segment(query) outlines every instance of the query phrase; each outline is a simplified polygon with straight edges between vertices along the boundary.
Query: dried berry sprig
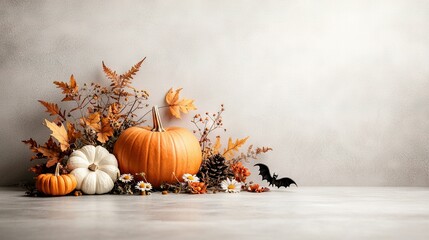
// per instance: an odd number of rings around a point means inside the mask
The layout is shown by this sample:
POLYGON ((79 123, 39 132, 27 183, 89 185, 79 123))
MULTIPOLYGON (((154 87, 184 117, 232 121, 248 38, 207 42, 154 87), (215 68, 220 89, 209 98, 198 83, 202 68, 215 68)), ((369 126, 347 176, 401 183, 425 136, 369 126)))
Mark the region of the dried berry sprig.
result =
POLYGON ((209 137, 212 132, 218 129, 222 129, 225 131, 227 130, 223 126, 223 122, 222 115, 225 110, 224 106, 225 105, 221 104, 221 108, 215 113, 211 113, 207 112, 203 115, 199 114, 194 115, 193 119, 191 121, 195 126, 197 130, 192 131, 199 134, 199 142, 203 153, 208 154, 211 148, 212 143, 209 137))
POLYGON ((235 164, 242 161, 249 162, 249 159, 252 159, 257 160, 260 155, 269 152, 267 151, 272 151, 273 149, 269 147, 256 147, 255 149, 253 145, 249 145, 249 146, 246 153, 242 152, 238 155, 231 159, 231 161, 235 164))

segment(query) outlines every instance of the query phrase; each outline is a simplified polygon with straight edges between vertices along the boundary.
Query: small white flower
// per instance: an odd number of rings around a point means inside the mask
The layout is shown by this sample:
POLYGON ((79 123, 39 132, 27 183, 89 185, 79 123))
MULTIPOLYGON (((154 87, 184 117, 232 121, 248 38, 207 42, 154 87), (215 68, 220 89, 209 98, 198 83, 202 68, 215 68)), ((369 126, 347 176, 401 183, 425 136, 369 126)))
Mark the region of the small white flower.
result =
POLYGON ((152 190, 152 186, 151 183, 146 183, 146 186, 145 191, 149 191, 152 190))
POLYGON ((181 177, 183 178, 185 182, 199 182, 200 180, 196 175, 188 174, 189 173, 185 174, 181 177))
POLYGON ((133 176, 130 174, 122 174, 119 178, 120 181, 124 183, 127 183, 132 181, 133 180, 133 176))
POLYGON ((141 191, 150 191, 152 189, 152 185, 149 183, 147 183, 143 181, 139 181, 136 185, 135 188, 141 191))
POLYGON ((235 179, 231 180, 228 177, 227 179, 221 182, 221 188, 226 191, 224 192, 232 193, 236 193, 240 192, 241 188, 241 183, 236 181, 235 179))

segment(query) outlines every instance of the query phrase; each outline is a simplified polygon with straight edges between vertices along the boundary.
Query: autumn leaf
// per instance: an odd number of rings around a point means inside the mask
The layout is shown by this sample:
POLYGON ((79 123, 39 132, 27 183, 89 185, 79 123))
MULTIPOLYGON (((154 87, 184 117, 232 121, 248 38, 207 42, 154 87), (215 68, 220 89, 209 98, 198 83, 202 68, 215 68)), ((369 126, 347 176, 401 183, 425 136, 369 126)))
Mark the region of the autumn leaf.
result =
POLYGON ((50 137, 46 143, 38 148, 38 151, 43 154, 43 156, 47 158, 46 168, 47 166, 48 168, 53 166, 57 163, 61 161, 62 157, 60 156, 62 151, 60 147, 54 141, 52 137, 50 137))
POLYGON ((29 169, 29 170, 37 175, 39 175, 43 173, 45 169, 44 165, 40 164, 38 164, 34 166, 29 169))
POLYGON ((81 133, 80 131, 76 130, 75 125, 71 123, 67 122, 66 124, 67 130, 67 134, 69 139, 69 143, 71 144, 76 142, 76 140, 80 138, 82 134, 81 133))
POLYGON ((110 81, 111 79, 112 85, 110 86, 116 86, 118 87, 120 85, 119 78, 118 74, 114 71, 107 67, 104 63, 104 60, 102 63, 103 70, 106 76, 110 81))
POLYGON ((186 113, 187 113, 191 110, 195 110, 197 109, 194 105, 194 100, 188 99, 181 99, 177 104, 179 107, 181 112, 186 113))
POLYGON ((109 137, 113 136, 114 131, 110 124, 110 122, 108 118, 103 118, 99 127, 97 130, 98 131, 97 136, 97 140, 102 143, 104 143, 108 141, 109 137))
MULTIPOLYGON (((130 70, 125 73, 120 75, 120 78, 124 81, 128 81, 127 84, 129 84, 131 79, 133 79, 133 77, 139 70, 142 64, 146 58, 147 57, 145 57, 131 68, 130 70)), ((132 87, 130 86, 128 85, 128 87, 132 87)))
POLYGON ((53 103, 51 103, 41 100, 37 100, 46 108, 46 112, 50 114, 50 116, 58 116, 58 117, 54 122, 62 120, 63 121, 67 120, 66 119, 66 112, 65 110, 63 111, 59 108, 57 104, 53 103))
POLYGON ((28 140, 23 140, 22 142, 29 146, 30 150, 34 153, 36 153, 30 159, 31 161, 36 159, 40 159, 43 158, 43 154, 41 154, 38 150, 39 146, 36 141, 31 138, 28 140))
POLYGON ((127 115, 121 114, 121 109, 123 109, 122 105, 115 102, 110 105, 109 105, 107 113, 107 118, 108 118, 112 121, 110 122, 115 122, 119 123, 118 120, 119 119, 126 116, 127 115))
POLYGON ((175 117, 180 119, 181 118, 180 113, 187 113, 191 110, 195 110, 197 109, 194 105, 194 100, 190 99, 180 99, 179 95, 182 88, 180 88, 175 90, 174 91, 172 87, 167 93, 165 99, 168 105, 169 105, 170 113, 175 117))
POLYGON ((66 95, 62 100, 63 101, 69 101, 74 100, 74 96, 77 92, 78 94, 78 86, 75 79, 73 75, 71 75, 70 79, 70 83, 54 81, 54 84, 58 86, 56 87, 62 89, 62 93, 66 95))
MULTIPOLYGON (((46 158, 48 160, 46 165, 48 168, 52 166, 61 160, 61 159, 60 155, 61 151, 60 147, 55 143, 52 137, 50 137, 46 143, 42 146, 39 146, 36 141, 30 138, 29 140, 24 140, 23 142, 29 146, 32 152, 36 153, 37 154, 33 156, 32 155, 31 160, 46 158)), ((35 167, 30 169, 32 171, 36 173, 38 173, 41 165, 35 167)))
POLYGON ((74 75, 71 75, 70 79, 70 83, 69 87, 72 92, 74 93, 78 91, 78 87, 76 81, 74 77, 74 75))
POLYGON ((228 147, 224 149, 224 151, 222 155, 226 158, 225 159, 229 160, 233 157, 235 152, 238 152, 239 148, 244 145, 249 137, 248 137, 241 139, 236 139, 235 143, 234 141, 233 143, 231 136, 228 141, 228 147))
POLYGON ((45 123, 48 128, 52 131, 51 136, 55 138, 60 144, 61 151, 66 151, 69 147, 70 146, 67 131, 64 126, 64 125, 61 124, 60 126, 56 125, 56 124, 45 119, 45 123))
POLYGON ((28 140, 23 140, 22 142, 25 144, 29 145, 30 150, 35 153, 38 153, 37 148, 39 147, 36 141, 31 138, 28 140))
POLYGON ((113 104, 109 105, 108 112, 109 115, 116 115, 120 113, 120 111, 121 105, 117 103, 111 103, 113 104))
POLYGON ((220 136, 216 136, 216 141, 213 147, 213 154, 218 154, 221 146, 220 136))
POLYGON ((170 89, 167 94, 165 99, 167 103, 167 104, 172 105, 173 105, 179 100, 179 96, 180 92, 183 88, 178 88, 180 89, 173 90, 173 88, 170 88, 170 89))
POLYGON ((40 153, 42 153, 46 158, 47 156, 48 161, 47 161, 46 165, 48 168, 54 165, 59 162, 60 158, 60 156, 59 152, 49 148, 43 147, 39 147, 38 149, 40 153))
POLYGON ((100 119, 100 112, 95 112, 86 117, 87 118, 82 118, 81 121, 82 122, 84 126, 86 126, 90 127, 94 129, 98 129, 101 117, 100 119))
POLYGON ((48 148, 49 149, 53 149, 59 152, 62 150, 60 148, 53 139, 51 135, 46 143, 45 141, 45 143, 42 147, 48 148))
POLYGON ((53 103, 46 102, 41 100, 37 100, 44 106, 45 106, 46 110, 46 112, 50 113, 50 116, 58 115, 60 114, 60 110, 57 104, 53 103))

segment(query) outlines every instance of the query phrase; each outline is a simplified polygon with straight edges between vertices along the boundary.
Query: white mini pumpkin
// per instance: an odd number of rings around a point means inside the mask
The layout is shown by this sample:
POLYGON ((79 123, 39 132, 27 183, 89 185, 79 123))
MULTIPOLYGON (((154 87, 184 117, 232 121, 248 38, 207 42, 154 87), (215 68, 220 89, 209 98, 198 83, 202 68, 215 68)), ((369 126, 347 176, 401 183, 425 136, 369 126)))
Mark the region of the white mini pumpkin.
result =
POLYGON ((75 177, 77 181, 76 189, 81 191, 86 194, 103 194, 112 190, 115 182, 119 174, 118 163, 114 155, 109 153, 108 150, 100 146, 95 147, 91 145, 87 145, 75 151, 70 155, 67 166, 75 177))

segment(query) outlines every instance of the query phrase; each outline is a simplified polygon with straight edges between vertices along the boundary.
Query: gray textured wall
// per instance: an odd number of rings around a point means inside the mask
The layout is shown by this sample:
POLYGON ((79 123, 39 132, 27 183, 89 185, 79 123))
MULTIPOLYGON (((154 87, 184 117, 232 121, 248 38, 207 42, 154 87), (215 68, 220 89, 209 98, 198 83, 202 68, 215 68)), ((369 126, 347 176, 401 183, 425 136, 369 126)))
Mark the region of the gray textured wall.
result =
MULTIPOLYGON (((51 81, 66 80, 73 73, 79 82, 102 80, 101 60, 122 72, 146 55, 147 60, 137 78, 136 85, 152 92, 151 104, 160 104, 168 87, 184 87, 183 95, 197 100, 197 106, 203 111, 214 111, 221 102, 226 105, 225 123, 229 130, 225 136, 243 137, 249 135, 255 145, 270 145, 276 150, 261 159, 282 175, 293 177, 301 185, 429 186, 429 2, 409 0, 399 1, 322 1, 318 0, 272 1, 1 1, 0 2, 0 126, 0 184, 7 185, 30 179, 28 171, 30 153, 20 140, 32 137, 43 141, 50 132, 40 124, 45 116, 36 99, 55 101, 61 98, 51 81)), ((170 123, 191 127, 186 118, 184 122, 170 123)))

